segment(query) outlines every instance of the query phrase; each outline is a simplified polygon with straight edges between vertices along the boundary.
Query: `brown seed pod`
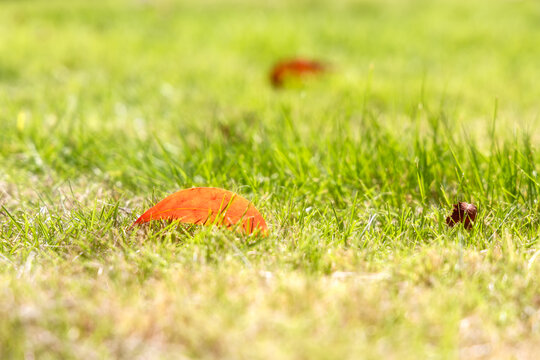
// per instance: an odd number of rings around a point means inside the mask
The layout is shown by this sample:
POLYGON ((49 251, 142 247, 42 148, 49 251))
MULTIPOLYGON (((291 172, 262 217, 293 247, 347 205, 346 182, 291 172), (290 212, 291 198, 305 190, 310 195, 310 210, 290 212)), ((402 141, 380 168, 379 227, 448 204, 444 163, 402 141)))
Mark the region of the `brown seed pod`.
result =
POLYGON ((453 205, 453 211, 451 215, 446 218, 446 222, 448 226, 452 227, 461 222, 464 224, 464 228, 468 230, 472 229, 473 223, 475 221, 477 213, 477 208, 475 205, 464 202, 459 202, 453 205))

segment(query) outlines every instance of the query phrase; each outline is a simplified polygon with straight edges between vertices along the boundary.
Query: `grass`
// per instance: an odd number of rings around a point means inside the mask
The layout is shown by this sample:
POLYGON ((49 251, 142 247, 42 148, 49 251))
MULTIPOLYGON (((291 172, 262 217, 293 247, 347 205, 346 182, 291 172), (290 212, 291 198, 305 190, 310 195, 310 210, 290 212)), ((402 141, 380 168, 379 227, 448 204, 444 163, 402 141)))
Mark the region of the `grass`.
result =
POLYGON ((539 5, 533 1, 294 1, 251 2, 245 1, 27 1, 0 1, 0 347, 0 358, 200 358, 204 359, 467 358, 533 358, 540 349, 540 294, 538 138, 539 59, 539 5), (233 190, 254 201, 271 228, 269 238, 248 237, 218 229, 159 224, 130 232, 129 225, 147 208, 173 191, 194 186, 215 186, 233 190), (334 71, 303 86, 276 91, 269 86, 267 74, 274 61, 297 55, 327 60, 334 71), (447 228, 445 219, 456 201, 469 201, 480 207, 475 229, 447 228))

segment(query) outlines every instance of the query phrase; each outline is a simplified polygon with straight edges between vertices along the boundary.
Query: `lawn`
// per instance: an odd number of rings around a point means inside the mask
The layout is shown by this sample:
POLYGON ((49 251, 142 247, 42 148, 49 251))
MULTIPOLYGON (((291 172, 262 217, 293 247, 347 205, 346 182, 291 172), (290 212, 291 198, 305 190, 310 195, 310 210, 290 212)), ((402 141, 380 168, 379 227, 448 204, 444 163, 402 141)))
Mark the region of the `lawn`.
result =
POLYGON ((0 0, 0 359, 104 359, 391 359, 462 358, 533 359, 540 351, 540 178, 538 174, 540 126, 540 4, 533 0, 360 0, 251 1, 247 0, 97 0, 0 0), (130 225, 147 209, 174 191, 195 186, 211 186, 231 190, 251 200, 267 220, 269 236, 250 236, 220 228, 157 223, 130 229, 130 225), (277 61, 298 56, 323 61, 331 66, 327 74, 277 90, 270 85, 268 72, 277 61), (445 220, 458 200, 474 203, 479 211, 472 230, 447 226, 445 220))

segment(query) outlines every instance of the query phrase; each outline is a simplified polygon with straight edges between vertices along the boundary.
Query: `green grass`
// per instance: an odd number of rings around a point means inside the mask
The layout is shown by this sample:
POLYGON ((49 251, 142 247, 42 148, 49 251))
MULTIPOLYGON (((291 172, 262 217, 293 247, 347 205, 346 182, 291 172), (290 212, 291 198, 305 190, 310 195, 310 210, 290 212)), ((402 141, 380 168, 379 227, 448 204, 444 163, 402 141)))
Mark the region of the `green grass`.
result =
POLYGON ((11 1, 0 1, 0 359, 13 358, 200 358, 204 359, 531 358, 540 351, 539 160, 539 111, 540 5, 535 1, 391 1, 165 1, 11 1), (129 226, 144 210, 173 191, 194 186, 214 186, 233 190, 253 201, 269 223, 269 238, 246 237, 222 229, 156 225, 130 232, 129 226), (275 61, 297 55, 324 60, 332 64, 332 72, 303 86, 276 91, 268 85, 268 71, 275 61), (474 202, 480 209, 473 231, 445 226, 445 219, 456 201, 474 202))

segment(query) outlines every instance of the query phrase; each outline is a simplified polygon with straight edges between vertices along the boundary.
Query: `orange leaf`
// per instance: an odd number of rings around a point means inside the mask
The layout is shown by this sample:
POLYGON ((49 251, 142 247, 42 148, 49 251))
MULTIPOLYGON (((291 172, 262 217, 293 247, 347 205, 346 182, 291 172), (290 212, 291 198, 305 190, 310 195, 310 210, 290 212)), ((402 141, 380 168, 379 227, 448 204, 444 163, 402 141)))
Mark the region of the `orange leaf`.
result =
POLYGON ((287 78, 295 77, 299 78, 309 74, 314 74, 322 72, 326 70, 326 66, 316 61, 300 59, 294 59, 292 60, 284 61, 279 63, 274 66, 272 70, 270 75, 270 79, 272 83, 275 87, 281 87, 285 82, 287 78))
POLYGON ((238 229, 250 234, 257 230, 261 233, 266 235, 268 231, 267 226, 264 219, 254 206, 246 199, 232 192, 223 189, 199 187, 179 191, 167 197, 148 210, 135 221, 133 225, 139 224, 155 220, 178 220, 185 223, 208 225, 218 225, 230 228, 238 226, 238 229))

